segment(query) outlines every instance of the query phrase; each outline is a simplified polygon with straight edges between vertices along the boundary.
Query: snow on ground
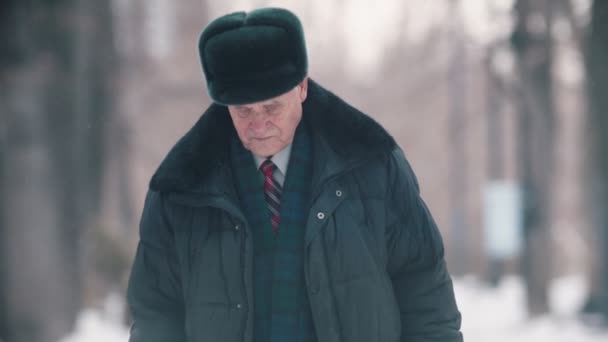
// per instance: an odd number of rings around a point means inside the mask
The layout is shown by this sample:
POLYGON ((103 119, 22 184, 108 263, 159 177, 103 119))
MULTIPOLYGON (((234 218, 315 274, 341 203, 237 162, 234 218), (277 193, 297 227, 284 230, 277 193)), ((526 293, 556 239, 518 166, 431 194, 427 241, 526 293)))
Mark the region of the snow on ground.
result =
MULTIPOLYGON (((471 276, 455 280, 455 290, 458 304, 463 316, 462 329, 466 342, 536 342, 540 341, 563 342, 608 342, 608 331, 591 328, 580 323, 575 317, 576 313, 582 305, 587 291, 587 284, 583 276, 572 276, 558 279, 553 282, 549 291, 552 314, 530 320, 525 315, 525 296, 523 284, 519 277, 506 277, 497 288, 491 288, 471 276)), ((122 305, 118 296, 112 296, 103 310, 87 310, 82 313, 77 323, 76 332, 58 342, 128 342, 128 328, 119 324, 122 305)))
POLYGON ((520 278, 514 277, 506 277, 497 288, 491 288, 474 278, 463 278, 455 281, 455 290, 458 304, 463 316, 462 331, 467 342, 480 342, 484 341, 501 342, 536 342, 540 341, 563 342, 608 342, 608 331, 603 331, 586 326, 576 319, 576 315, 582 306, 588 290, 585 278, 581 276, 572 276, 558 279, 553 282, 549 290, 550 305, 552 314, 536 318, 532 320, 527 319, 525 309, 525 296, 524 285, 520 278))
POLYGON ((88 310, 83 311, 78 319, 77 324, 76 331, 67 337, 61 340, 60 342, 127 342, 129 337, 128 329, 114 321, 110 320, 98 311, 88 310))
POLYGON ((124 301, 120 295, 116 294, 112 294, 107 298, 103 307, 101 310, 84 310, 80 315, 76 323, 76 328, 73 333, 58 342, 127 342, 129 338, 128 328, 121 324, 122 317, 124 316, 124 301))

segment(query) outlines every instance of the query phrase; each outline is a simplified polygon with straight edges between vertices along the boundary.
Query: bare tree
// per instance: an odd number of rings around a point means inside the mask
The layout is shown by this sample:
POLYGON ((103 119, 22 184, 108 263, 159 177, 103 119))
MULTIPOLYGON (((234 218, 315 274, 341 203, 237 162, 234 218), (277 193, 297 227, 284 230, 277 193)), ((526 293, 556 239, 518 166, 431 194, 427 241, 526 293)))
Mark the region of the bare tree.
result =
POLYGON ((450 186, 449 190, 451 210, 450 214, 451 232, 451 244, 454 262, 453 273, 458 274, 465 274, 468 256, 467 240, 466 203, 462 198, 466 198, 466 150, 465 146, 466 128, 466 55, 465 38, 463 32, 463 21, 459 0, 453 0, 449 3, 452 14, 452 19, 450 27, 450 48, 451 52, 448 73, 448 87, 450 108, 449 119, 449 128, 450 168, 449 172, 450 186))
POLYGON ((591 8, 591 20, 589 28, 589 33, 585 47, 587 78, 587 89, 589 104, 587 123, 588 129, 587 141, 590 153, 587 159, 587 205, 593 225, 596 229, 598 240, 598 263, 593 276, 594 280, 591 295, 585 308, 586 312, 602 313, 608 320, 608 214, 605 207, 608 197, 608 134, 608 98, 605 93, 608 88, 608 22, 606 18, 608 14, 608 2, 601 0, 595 0, 591 8))
POLYGON ((551 21, 553 0, 518 0, 515 5, 516 24, 512 37, 512 42, 517 61, 519 84, 518 90, 520 121, 520 133, 518 150, 521 182, 524 188, 524 214, 523 218, 524 238, 524 248, 522 258, 522 270, 526 283, 528 310, 529 314, 534 316, 548 311, 547 287, 550 280, 552 267, 551 260, 550 218, 552 178, 554 132, 555 120, 552 89, 552 54, 551 21))
MULTIPOLYGON (((504 118, 504 102, 503 97, 504 89, 504 82, 496 69, 494 62, 500 47, 500 42, 493 42, 487 49, 487 55, 484 61, 484 67, 486 82, 487 142, 487 169, 489 182, 498 182, 504 180, 505 169, 503 120, 504 118)), ((506 261, 504 257, 499 257, 489 252, 487 265, 487 269, 484 275, 487 282, 493 286, 497 286, 504 274, 506 261)))
POLYGON ((11 0, 2 2, 0 14, 0 37, 3 43, 0 52, 0 70, 2 126, 4 130, 0 135, 0 204, 0 249, 2 265, 0 269, 1 337, 5 342, 37 341, 54 342, 71 330, 75 317, 81 306, 81 234, 95 219, 99 203, 106 116, 111 113, 110 71, 113 63, 109 2, 69 0, 46 2, 28 2, 11 0))

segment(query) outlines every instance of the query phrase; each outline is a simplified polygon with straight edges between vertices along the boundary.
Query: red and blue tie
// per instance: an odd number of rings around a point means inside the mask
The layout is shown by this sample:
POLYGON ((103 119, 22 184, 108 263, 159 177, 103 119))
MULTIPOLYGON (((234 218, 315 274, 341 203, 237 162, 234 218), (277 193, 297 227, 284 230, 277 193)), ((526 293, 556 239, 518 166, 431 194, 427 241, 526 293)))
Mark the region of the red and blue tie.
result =
POLYGON ((267 159, 261 164, 260 169, 265 175, 264 184, 264 191, 265 199, 271 215, 272 230, 276 233, 278 230, 280 218, 280 200, 282 191, 282 187, 274 177, 273 175, 277 167, 270 159, 267 159))

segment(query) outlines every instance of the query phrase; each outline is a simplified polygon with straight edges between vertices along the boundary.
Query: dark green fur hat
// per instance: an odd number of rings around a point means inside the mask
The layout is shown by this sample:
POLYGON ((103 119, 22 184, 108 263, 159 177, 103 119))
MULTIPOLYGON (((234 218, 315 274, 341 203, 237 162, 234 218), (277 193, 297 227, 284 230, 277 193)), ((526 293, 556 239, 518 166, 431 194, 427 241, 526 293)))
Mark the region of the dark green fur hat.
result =
POLYGON ((264 8, 248 12, 236 12, 221 17, 213 21, 203 30, 199 42, 199 53, 210 96, 216 103, 228 105, 246 104, 265 100, 282 94, 292 89, 307 76, 308 63, 303 28, 298 18, 288 10, 276 8, 264 8))

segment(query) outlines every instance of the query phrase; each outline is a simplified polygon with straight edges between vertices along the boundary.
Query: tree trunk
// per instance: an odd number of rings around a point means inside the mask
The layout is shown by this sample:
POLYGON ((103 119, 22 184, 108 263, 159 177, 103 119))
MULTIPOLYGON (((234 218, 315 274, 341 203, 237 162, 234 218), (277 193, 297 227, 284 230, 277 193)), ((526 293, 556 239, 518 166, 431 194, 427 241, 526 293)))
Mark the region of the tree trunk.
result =
POLYGON ((551 221, 551 199, 554 129, 554 110, 552 90, 552 73, 551 8, 553 2, 549 0, 517 0, 515 7, 517 18, 516 26, 512 36, 512 43, 517 59, 518 73, 520 84, 518 91, 520 118, 520 137, 519 141, 520 175, 524 191, 524 249, 522 257, 522 272, 526 283, 528 312, 532 317, 548 311, 547 289, 552 274, 550 225, 551 221))
POLYGON ((450 241, 449 246, 451 251, 453 263, 452 273, 459 275, 466 273, 469 262, 468 257, 467 218, 467 201, 466 168, 467 164, 466 143, 466 77, 467 73, 466 66, 466 46, 463 31, 463 20, 460 0, 451 0, 450 7, 452 14, 450 33, 450 58, 448 74, 448 86, 450 110, 449 117, 449 180, 450 216, 450 241))
POLYGON ((81 307, 81 238, 83 230, 94 221, 97 210, 102 166, 101 149, 104 132, 104 117, 109 114, 108 57, 113 57, 108 4, 104 2, 69 0, 33 3, 14 0, 3 2, 0 17, 0 39, 3 43, 0 52, 0 70, 2 126, 0 153, 0 212, 0 249, 2 264, 0 268, 0 301, 2 307, 0 332, 5 342, 55 342, 71 330, 76 316, 81 307))
MULTIPOLYGON (((487 139, 486 143, 487 147, 487 162, 488 184, 495 182, 504 181, 504 151, 503 114, 502 86, 502 81, 493 64, 499 45, 495 43, 487 48, 488 55, 484 63, 486 78, 486 83, 485 87, 486 91, 487 139)), ((490 285, 496 287, 504 275, 506 258, 496 256, 495 253, 488 253, 487 268, 484 274, 484 278, 490 285)), ((486 227, 491 229, 494 227, 486 227)))
POLYGON ((587 125, 588 133, 587 138, 590 154, 587 160, 587 206, 598 241, 598 249, 597 266, 594 270, 594 282, 591 295, 584 311, 603 314, 608 321, 608 214, 605 207, 608 200, 608 134, 608 98, 605 93, 608 88, 608 22, 606 18, 608 14, 608 2, 601 0, 594 0, 591 10, 591 19, 586 50, 587 90, 589 102, 589 106, 587 125))

